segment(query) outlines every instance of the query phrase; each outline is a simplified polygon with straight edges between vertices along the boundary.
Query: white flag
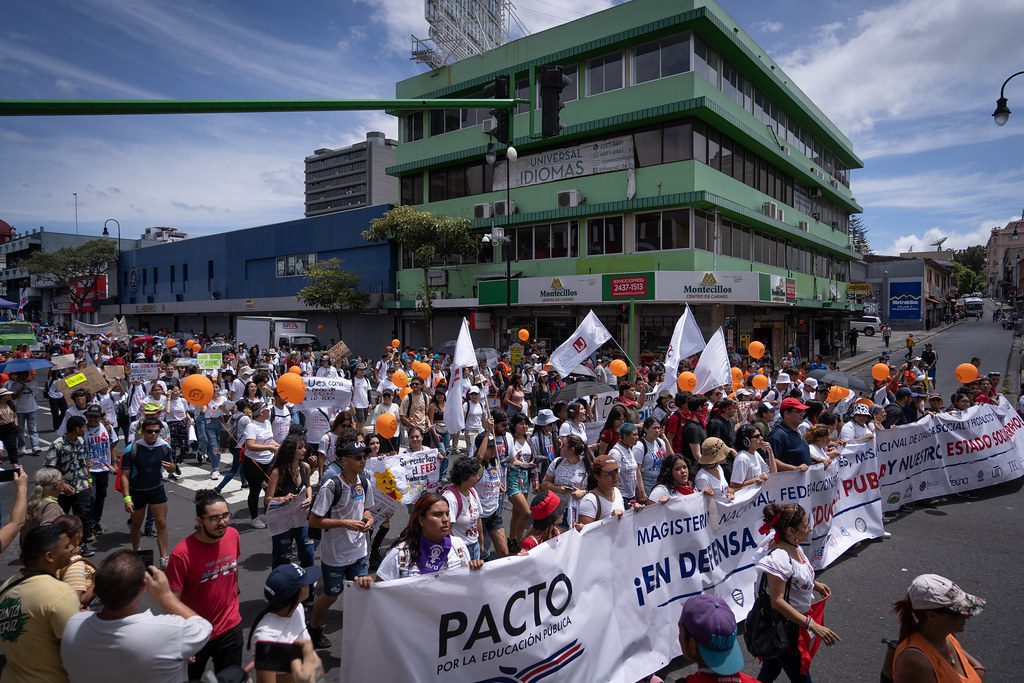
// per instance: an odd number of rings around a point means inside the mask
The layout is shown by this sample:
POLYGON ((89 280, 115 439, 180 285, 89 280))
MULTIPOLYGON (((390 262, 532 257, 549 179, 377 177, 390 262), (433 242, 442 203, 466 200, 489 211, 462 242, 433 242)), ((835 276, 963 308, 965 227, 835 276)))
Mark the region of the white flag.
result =
POLYGON ((564 377, 574 368, 612 337, 593 311, 591 310, 583 321, 571 336, 552 353, 549 360, 554 370, 564 377))
POLYGON ((732 383, 729 355, 723 329, 719 328, 712 337, 700 357, 694 369, 697 380, 697 384, 693 393, 702 393, 723 385, 728 385, 732 383))
POLYGON ((451 366, 451 380, 446 397, 446 403, 444 412, 445 424, 451 435, 465 429, 465 415, 463 405, 463 389, 462 368, 477 366, 477 362, 468 325, 468 321, 464 318, 460 327, 460 331, 458 336, 451 366))
POLYGON ((677 386, 677 371, 680 361, 702 351, 706 345, 698 325, 688 304, 684 313, 677 321, 670 342, 665 361, 665 380, 658 388, 658 392, 665 390, 674 396, 677 386))

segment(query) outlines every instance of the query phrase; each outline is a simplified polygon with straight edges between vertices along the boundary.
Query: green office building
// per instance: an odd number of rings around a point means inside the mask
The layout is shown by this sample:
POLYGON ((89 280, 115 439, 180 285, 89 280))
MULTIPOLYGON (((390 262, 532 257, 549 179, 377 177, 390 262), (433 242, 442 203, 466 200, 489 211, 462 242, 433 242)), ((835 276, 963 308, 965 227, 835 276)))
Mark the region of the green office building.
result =
POLYGON ((402 116, 396 162, 387 172, 400 178, 401 202, 440 214, 470 218, 481 237, 500 227, 510 239, 507 246, 482 243, 479 256, 420 265, 403 249, 398 273, 400 334, 411 343, 422 343, 427 335, 416 304, 424 285, 424 265, 434 297, 434 341, 451 339, 462 316, 471 317, 477 344, 504 345, 503 330, 527 327, 534 338, 550 348, 561 343, 591 308, 622 343, 642 353, 662 353, 685 301, 691 304, 706 335, 723 325, 729 341, 743 348, 749 339, 762 340, 778 358, 796 339, 804 354, 827 350, 850 311, 846 293, 851 261, 860 260, 848 236, 849 214, 861 211, 849 188, 849 170, 862 166, 849 141, 725 11, 714 2, 633 0, 397 84, 397 98, 478 98, 498 74, 509 74, 517 98, 527 99, 514 116, 512 142, 518 157, 506 167, 504 145, 497 144, 497 164, 485 161, 492 121, 487 110, 435 110, 402 116), (572 83, 562 91, 561 134, 545 138, 540 136, 539 75, 544 65, 561 65, 572 83), (511 259, 511 286, 506 286, 506 255, 511 259), (506 298, 511 301, 511 321, 506 320, 506 298), (632 309, 632 325, 623 322, 632 309))

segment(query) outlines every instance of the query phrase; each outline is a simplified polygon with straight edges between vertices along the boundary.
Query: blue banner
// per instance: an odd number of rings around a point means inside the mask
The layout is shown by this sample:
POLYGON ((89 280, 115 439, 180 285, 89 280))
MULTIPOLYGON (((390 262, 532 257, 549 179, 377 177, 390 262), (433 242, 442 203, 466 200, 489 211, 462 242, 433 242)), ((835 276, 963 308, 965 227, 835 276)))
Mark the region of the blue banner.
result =
POLYGON ((889 319, 921 319, 922 315, 921 302, 921 282, 894 282, 889 284, 889 319))

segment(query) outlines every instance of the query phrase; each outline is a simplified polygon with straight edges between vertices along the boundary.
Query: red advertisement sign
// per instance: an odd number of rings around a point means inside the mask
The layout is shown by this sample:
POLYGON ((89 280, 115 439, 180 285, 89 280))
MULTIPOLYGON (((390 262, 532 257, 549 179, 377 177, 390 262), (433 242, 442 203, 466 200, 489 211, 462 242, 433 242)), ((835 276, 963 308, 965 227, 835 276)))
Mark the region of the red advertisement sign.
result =
POLYGON ((647 296, 647 278, 644 276, 627 276, 623 277, 610 277, 610 294, 611 298, 616 299, 620 298, 625 299, 639 298, 647 296))

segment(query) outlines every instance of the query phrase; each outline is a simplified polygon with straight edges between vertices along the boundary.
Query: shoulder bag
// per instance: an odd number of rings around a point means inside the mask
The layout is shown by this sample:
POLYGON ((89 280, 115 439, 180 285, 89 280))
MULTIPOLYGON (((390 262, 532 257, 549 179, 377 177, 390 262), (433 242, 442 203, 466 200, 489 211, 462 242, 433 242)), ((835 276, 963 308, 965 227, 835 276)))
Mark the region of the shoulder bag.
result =
MULTIPOLYGON (((758 587, 754 603, 746 619, 744 627, 744 638, 747 649, 752 655, 764 659, 775 658, 797 644, 790 644, 787 630, 787 619, 776 611, 772 605, 771 597, 766 588, 768 574, 763 572, 758 587)), ((784 598, 788 601, 792 579, 786 581, 784 598)))

